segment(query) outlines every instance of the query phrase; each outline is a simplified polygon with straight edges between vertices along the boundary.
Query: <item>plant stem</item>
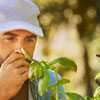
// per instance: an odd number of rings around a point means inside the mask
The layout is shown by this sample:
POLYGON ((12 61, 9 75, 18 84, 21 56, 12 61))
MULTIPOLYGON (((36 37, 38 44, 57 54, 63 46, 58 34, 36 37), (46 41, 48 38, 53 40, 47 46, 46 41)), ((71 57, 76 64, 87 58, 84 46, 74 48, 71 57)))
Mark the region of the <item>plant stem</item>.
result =
MULTIPOLYGON (((56 86, 56 100, 58 100, 58 86, 56 86)), ((55 70, 56 78, 56 83, 58 83, 58 79, 57 70, 55 70)))

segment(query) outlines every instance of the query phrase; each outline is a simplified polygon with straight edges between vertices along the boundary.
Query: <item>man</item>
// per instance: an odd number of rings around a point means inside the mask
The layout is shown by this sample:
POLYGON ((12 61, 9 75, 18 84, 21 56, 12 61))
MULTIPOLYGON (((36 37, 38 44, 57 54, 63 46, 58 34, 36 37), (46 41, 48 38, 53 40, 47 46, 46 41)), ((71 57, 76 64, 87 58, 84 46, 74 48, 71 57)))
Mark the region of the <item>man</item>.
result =
MULTIPOLYGON (((43 34, 41 28, 39 27, 39 23, 37 18, 40 13, 39 8, 33 3, 27 0, 0 0, 0 100, 42 100, 50 100, 50 97, 51 93, 47 92, 45 92, 43 96, 39 96, 38 91, 34 90, 34 87, 39 83, 37 82, 39 81, 35 80, 31 83, 28 79, 29 61, 28 63, 22 53, 22 48, 32 57, 33 55, 37 39, 37 36, 43 36, 43 34)), ((56 82, 55 75, 53 72, 49 72, 49 73, 51 76, 49 85, 54 83, 56 82)), ((65 95, 61 95, 60 93, 59 98, 66 98, 65 95)), ((59 90, 64 90, 63 86, 61 86, 60 85, 59 90)))

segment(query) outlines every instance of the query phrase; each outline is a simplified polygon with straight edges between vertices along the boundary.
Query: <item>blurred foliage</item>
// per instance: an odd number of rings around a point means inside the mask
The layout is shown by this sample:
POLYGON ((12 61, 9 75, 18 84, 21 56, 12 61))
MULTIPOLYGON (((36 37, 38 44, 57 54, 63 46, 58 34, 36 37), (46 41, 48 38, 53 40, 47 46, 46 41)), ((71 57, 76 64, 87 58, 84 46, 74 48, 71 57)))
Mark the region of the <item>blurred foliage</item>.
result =
MULTIPOLYGON (((97 16, 98 12, 96 4, 100 4, 96 2, 100 0, 84 0, 86 1, 82 0, 31 0, 33 1, 39 6, 41 10, 40 23, 41 23, 45 34, 47 35, 47 32, 51 27, 52 26, 56 24, 57 25, 63 22, 65 23, 69 23, 70 21, 74 24, 77 24, 78 29, 80 32, 80 37, 83 38, 90 35, 93 31, 98 20, 97 16)), ((99 5, 98 6, 99 8, 99 5)))
MULTIPOLYGON (((39 15, 40 24, 43 29, 45 36, 43 42, 41 42, 43 40, 39 40, 40 42, 46 44, 43 47, 42 51, 43 55, 49 59, 50 57, 49 58, 50 54, 52 56, 51 58, 58 56, 67 56, 72 59, 78 63, 78 74, 76 75, 68 71, 67 71, 68 74, 65 76, 71 78, 73 83, 70 85, 68 85, 66 90, 69 90, 69 92, 71 87, 73 92, 75 90, 76 91, 79 93, 84 90, 87 93, 85 94, 84 91, 82 95, 86 95, 92 96, 96 86, 95 82, 93 79, 97 72, 100 72, 99 65, 100 67, 100 59, 95 56, 97 54, 95 53, 100 53, 100 44, 99 46, 100 38, 100 13, 100 0, 31 0, 34 2, 39 6, 41 13, 40 17, 39 15), (64 31, 60 31, 62 32, 62 35, 60 34, 59 29, 59 27, 63 29, 62 26, 64 26, 67 35, 63 35, 64 31), (56 39, 56 44, 54 44, 54 39, 56 39), (83 89, 87 88, 86 91, 83 89), (79 88, 80 85, 84 85, 80 87, 79 88), (52 46, 56 46, 55 48, 52 46), (57 31, 53 30, 56 29, 57 31), (57 52, 60 51, 61 53, 57 52), (57 39, 55 38, 56 36, 57 38, 57 39), (66 40, 63 40, 65 39, 66 37, 66 40), (57 47, 58 51, 56 49, 57 47), (57 32, 58 30, 58 33, 55 32, 57 32), (62 38, 63 36, 63 39, 61 39, 62 38), (52 51, 53 53, 50 52, 52 51), (84 71, 85 68, 85 73, 84 71), (58 44, 59 42, 59 46, 58 44), (60 48, 61 46, 61 50, 60 48), (83 67, 84 65, 84 69, 83 67)), ((61 68, 58 64, 59 68, 58 69, 62 76, 63 75, 66 73, 66 72, 63 68, 62 70, 61 68)))

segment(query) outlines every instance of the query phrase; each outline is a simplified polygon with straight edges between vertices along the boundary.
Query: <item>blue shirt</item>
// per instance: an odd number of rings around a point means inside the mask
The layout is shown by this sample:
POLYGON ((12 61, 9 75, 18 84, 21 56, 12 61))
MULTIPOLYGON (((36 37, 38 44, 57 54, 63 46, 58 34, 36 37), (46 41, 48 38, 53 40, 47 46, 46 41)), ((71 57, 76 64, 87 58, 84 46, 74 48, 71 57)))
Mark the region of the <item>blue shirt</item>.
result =
MULTIPOLYGON (((45 91, 43 95, 41 96, 40 96, 36 93, 37 94, 33 93, 34 91, 35 90, 31 91, 33 90, 29 87, 31 86, 29 82, 29 86, 28 90, 29 88, 28 94, 29 92, 29 96, 28 100, 50 100, 51 92, 45 91), (35 94, 37 98, 38 95, 38 99, 35 99, 34 96, 35 94)), ((49 85, 56 83, 56 76, 54 72, 50 71, 48 71, 50 75, 50 80, 49 85)), ((59 99, 66 99, 66 95, 64 94, 59 93, 59 99)), ((64 86, 62 85, 58 87, 58 90, 64 92, 65 92, 64 86)), ((61 79, 60 75, 58 75, 58 79, 61 79)), ((36 84, 38 84, 38 81, 36 81, 36 84)))

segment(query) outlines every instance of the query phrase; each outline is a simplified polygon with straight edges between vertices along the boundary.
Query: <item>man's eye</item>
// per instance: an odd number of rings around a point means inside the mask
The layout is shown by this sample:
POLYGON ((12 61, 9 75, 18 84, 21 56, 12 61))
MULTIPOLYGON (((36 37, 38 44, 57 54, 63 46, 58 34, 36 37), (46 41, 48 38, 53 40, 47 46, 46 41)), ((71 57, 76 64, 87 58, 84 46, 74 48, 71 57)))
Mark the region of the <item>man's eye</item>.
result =
POLYGON ((8 40, 14 40, 14 38, 5 38, 8 40))
POLYGON ((27 42, 34 42, 34 40, 32 39, 27 39, 27 42))

